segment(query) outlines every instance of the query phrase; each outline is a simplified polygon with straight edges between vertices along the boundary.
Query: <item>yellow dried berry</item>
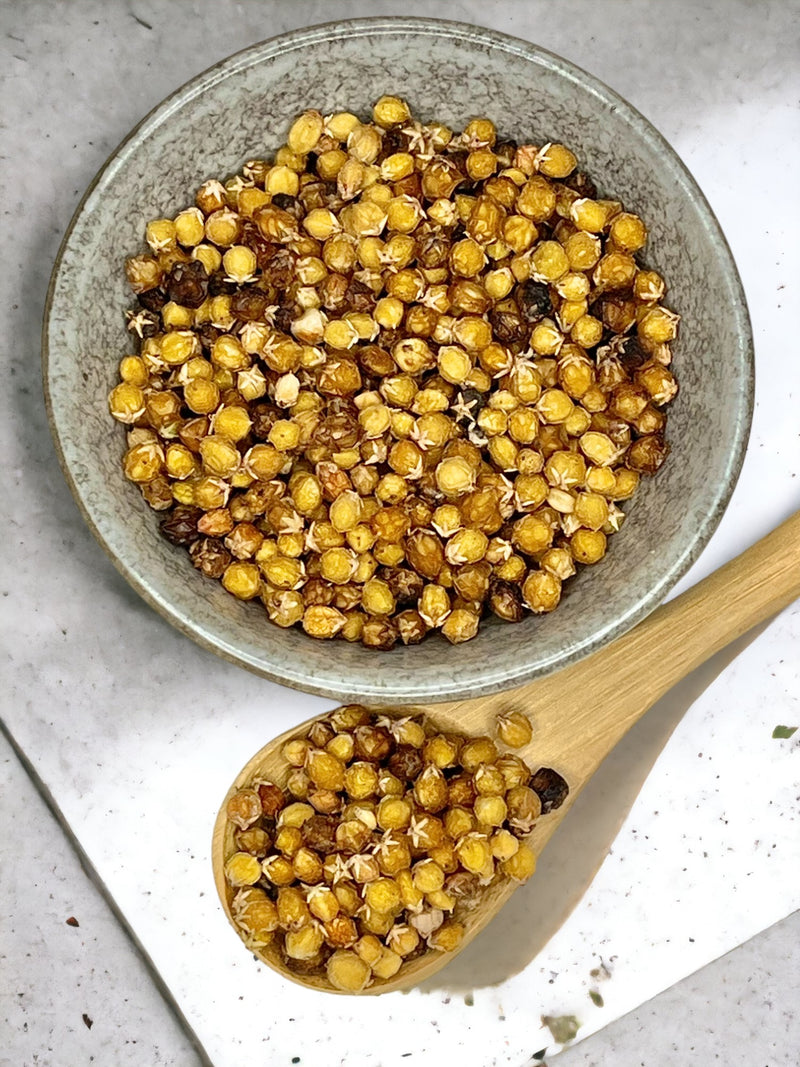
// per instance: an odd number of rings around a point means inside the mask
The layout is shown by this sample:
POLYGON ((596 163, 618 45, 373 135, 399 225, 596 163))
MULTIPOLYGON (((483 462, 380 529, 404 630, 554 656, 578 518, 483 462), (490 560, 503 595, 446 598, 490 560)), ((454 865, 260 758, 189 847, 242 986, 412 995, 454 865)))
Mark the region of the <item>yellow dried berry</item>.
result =
POLYGON ((353 993, 360 992, 370 984, 372 973, 370 965, 352 950, 344 949, 339 949, 332 954, 326 963, 326 973, 328 980, 333 987, 342 991, 353 993))
POLYGON ((255 884, 261 876, 261 865, 257 858, 245 852, 236 852, 225 862, 225 878, 231 886, 245 886, 255 884))

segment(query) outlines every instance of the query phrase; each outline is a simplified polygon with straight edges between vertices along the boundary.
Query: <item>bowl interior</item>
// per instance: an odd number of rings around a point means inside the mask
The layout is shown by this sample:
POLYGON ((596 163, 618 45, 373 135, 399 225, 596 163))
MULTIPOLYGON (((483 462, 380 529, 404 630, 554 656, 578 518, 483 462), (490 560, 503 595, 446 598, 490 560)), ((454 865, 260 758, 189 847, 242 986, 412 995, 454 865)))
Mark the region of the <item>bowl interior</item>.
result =
POLYGON ((53 431, 70 485, 93 531, 128 581, 175 625, 210 649, 280 682, 339 698, 396 701, 442 700, 511 686, 566 664, 623 631, 654 607, 702 549, 722 514, 741 464, 752 407, 752 356, 748 318, 738 275, 717 223, 697 187, 670 148, 637 112, 590 76, 532 45, 482 29, 431 20, 369 19, 314 28, 266 42, 229 59, 179 90, 136 128, 98 177, 72 221, 53 275, 45 329, 45 381, 53 431), (673 452, 655 480, 644 479, 606 559, 571 581, 558 612, 512 625, 490 620, 470 643, 453 647, 437 635, 414 647, 378 654, 345 642, 322 642, 270 625, 260 605, 239 603, 193 569, 184 550, 172 547, 156 534, 157 518, 119 471, 124 435, 107 414, 106 397, 115 383, 118 358, 130 348, 122 313, 132 302, 122 268, 123 259, 141 246, 145 221, 188 205, 201 181, 234 172, 245 160, 272 152, 282 141, 292 117, 306 107, 368 114, 372 101, 385 92, 400 92, 422 120, 436 118, 458 128, 477 113, 492 116, 502 135, 539 143, 555 139, 567 143, 602 190, 645 218, 651 232, 645 259, 668 279, 667 303, 683 317, 674 359, 681 390, 669 413, 668 434, 673 452))

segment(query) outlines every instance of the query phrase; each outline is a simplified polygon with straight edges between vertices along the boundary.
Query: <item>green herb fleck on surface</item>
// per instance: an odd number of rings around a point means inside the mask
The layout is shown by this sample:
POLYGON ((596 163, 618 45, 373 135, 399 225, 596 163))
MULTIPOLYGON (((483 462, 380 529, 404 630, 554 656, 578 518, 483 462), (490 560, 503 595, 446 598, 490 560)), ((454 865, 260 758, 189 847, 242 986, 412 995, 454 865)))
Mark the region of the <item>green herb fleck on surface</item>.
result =
POLYGON ((541 1018, 542 1024, 548 1027, 555 1041, 561 1044, 564 1044, 574 1039, 581 1025, 575 1016, 560 1016, 556 1017, 543 1015, 541 1018))
POLYGON ((788 727, 783 725, 779 725, 774 728, 772 735, 772 739, 790 739, 798 729, 798 727, 788 727))
POLYGON ((472 993, 465 994, 464 1001, 465 1005, 470 1006, 474 1006, 474 997, 472 993))
POLYGON ((590 998, 595 1005, 599 1007, 604 1007, 604 1000, 601 994, 594 990, 590 990, 589 994, 590 998))

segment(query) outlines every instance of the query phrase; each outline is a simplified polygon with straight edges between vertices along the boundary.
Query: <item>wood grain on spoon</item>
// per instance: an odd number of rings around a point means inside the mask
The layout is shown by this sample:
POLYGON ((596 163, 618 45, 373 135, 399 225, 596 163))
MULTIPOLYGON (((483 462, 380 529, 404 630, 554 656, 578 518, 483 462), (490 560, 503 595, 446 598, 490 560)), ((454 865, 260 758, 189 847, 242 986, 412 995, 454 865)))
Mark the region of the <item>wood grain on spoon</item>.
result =
MULTIPOLYGON (((533 769, 546 765, 560 772, 570 785, 570 797, 560 809, 540 818, 528 840, 539 854, 605 756, 658 698, 717 651, 800 597, 800 511, 748 550, 674 600, 653 612, 648 618, 612 644, 568 668, 511 692, 423 708, 394 709, 393 713, 423 712, 439 730, 493 735, 497 713, 515 708, 524 709, 534 724, 533 740, 527 749, 518 752, 533 769)), ((259 774, 282 781, 286 771, 280 748, 288 738, 306 734, 313 719, 270 741, 242 770, 225 799, 215 825, 212 848, 215 882, 228 918, 233 894, 223 875, 224 860, 235 848, 225 809, 228 797, 259 774)), ((403 965, 395 978, 376 982, 360 995, 375 994, 408 988, 430 977, 451 960, 455 954, 430 952, 403 965)), ((480 904, 463 918, 466 931, 459 952, 487 925, 515 890, 515 884, 505 880, 485 888, 480 904)), ((278 947, 266 946, 260 957, 286 978, 310 988, 333 992, 324 975, 299 975, 286 968, 278 947)))

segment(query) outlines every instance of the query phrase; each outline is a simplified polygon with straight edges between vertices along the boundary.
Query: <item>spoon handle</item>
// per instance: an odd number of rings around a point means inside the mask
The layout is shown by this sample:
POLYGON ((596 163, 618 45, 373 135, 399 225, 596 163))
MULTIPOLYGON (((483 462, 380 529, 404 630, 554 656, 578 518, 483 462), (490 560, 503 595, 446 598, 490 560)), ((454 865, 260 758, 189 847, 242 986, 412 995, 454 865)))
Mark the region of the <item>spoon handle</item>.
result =
POLYGON ((492 733, 497 713, 512 706, 529 712, 535 727, 534 741, 522 755, 561 770, 576 794, 619 740, 663 694, 721 648, 800 597, 800 511, 760 541, 677 598, 661 607, 616 641, 559 672, 531 682, 513 692, 437 706, 435 715, 452 729, 464 728, 473 733, 492 733))
POLYGON ((796 512, 768 535, 672 601, 663 605, 608 649, 608 661, 613 675, 612 661, 636 660, 637 673, 646 673, 653 701, 725 646, 800 597, 800 512, 796 512))

